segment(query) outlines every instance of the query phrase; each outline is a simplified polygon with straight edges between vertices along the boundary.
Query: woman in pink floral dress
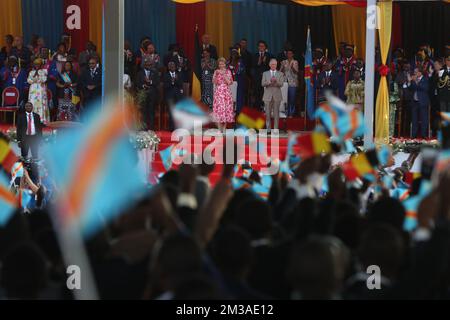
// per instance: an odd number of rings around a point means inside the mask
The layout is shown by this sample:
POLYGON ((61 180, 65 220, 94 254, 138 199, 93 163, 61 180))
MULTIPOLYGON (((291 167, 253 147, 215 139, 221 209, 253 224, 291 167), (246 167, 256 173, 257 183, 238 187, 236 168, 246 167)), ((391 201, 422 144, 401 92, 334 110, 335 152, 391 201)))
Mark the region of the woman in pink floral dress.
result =
POLYGON ((230 86, 232 85, 233 79, 231 71, 226 68, 226 61, 223 57, 218 60, 218 70, 215 71, 213 79, 213 82, 215 86, 213 108, 213 119, 218 125, 219 130, 224 131, 226 130, 227 123, 234 123, 235 120, 233 106, 232 94, 230 86))

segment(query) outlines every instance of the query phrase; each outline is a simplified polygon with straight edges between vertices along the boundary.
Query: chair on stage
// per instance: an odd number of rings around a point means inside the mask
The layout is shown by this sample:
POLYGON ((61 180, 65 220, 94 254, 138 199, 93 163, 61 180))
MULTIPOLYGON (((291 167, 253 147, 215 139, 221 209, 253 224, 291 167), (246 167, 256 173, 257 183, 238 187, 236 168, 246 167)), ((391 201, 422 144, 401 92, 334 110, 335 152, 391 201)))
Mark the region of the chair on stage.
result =
POLYGON ((6 122, 6 113, 8 112, 12 112, 13 114, 13 125, 15 126, 16 117, 16 113, 19 109, 19 103, 20 95, 19 90, 15 87, 11 86, 4 89, 2 95, 2 105, 0 109, 0 112, 3 112, 4 116, 4 122, 6 122))

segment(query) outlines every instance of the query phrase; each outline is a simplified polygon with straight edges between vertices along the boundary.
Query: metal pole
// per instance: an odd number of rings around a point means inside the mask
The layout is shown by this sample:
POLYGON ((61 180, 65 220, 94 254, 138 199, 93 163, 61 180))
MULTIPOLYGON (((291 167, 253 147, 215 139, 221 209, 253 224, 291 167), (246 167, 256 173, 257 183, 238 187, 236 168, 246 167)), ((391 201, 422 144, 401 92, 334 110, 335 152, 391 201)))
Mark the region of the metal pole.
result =
POLYGON ((105 54, 104 68, 105 72, 104 77, 104 92, 106 97, 118 99, 118 101, 123 101, 124 93, 123 83, 124 65, 124 0, 109 0, 104 2, 104 22, 105 42, 104 46, 105 54))
POLYGON ((366 35, 366 66, 365 89, 364 114, 365 124, 366 128, 364 136, 364 147, 367 148, 373 145, 374 110, 374 102, 375 58, 375 36, 377 21, 377 13, 376 0, 367 0, 367 4, 366 35))

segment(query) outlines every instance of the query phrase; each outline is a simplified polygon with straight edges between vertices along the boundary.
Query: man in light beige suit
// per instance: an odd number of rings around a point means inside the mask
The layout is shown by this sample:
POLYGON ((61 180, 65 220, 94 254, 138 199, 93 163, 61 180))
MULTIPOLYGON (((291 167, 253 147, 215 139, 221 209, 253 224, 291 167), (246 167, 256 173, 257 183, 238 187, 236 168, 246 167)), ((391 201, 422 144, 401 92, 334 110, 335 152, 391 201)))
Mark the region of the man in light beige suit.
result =
POLYGON ((269 64, 270 70, 263 73, 262 82, 262 87, 264 87, 264 91, 263 100, 265 105, 266 119, 266 127, 269 133, 271 129, 271 116, 273 111, 274 121, 274 129, 278 129, 279 119, 279 110, 282 99, 282 95, 281 88, 284 84, 285 78, 283 73, 277 70, 277 60, 272 58, 269 64))

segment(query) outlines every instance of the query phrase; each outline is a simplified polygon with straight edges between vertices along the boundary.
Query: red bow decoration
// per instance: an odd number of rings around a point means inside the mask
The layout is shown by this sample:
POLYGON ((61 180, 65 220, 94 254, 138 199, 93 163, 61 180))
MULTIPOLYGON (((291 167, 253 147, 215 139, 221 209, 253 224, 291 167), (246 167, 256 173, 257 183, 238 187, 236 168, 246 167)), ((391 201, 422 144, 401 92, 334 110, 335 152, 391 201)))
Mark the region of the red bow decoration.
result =
POLYGON ((383 64, 379 66, 378 70, 379 72, 382 77, 386 77, 390 72, 390 68, 387 65, 383 64))

